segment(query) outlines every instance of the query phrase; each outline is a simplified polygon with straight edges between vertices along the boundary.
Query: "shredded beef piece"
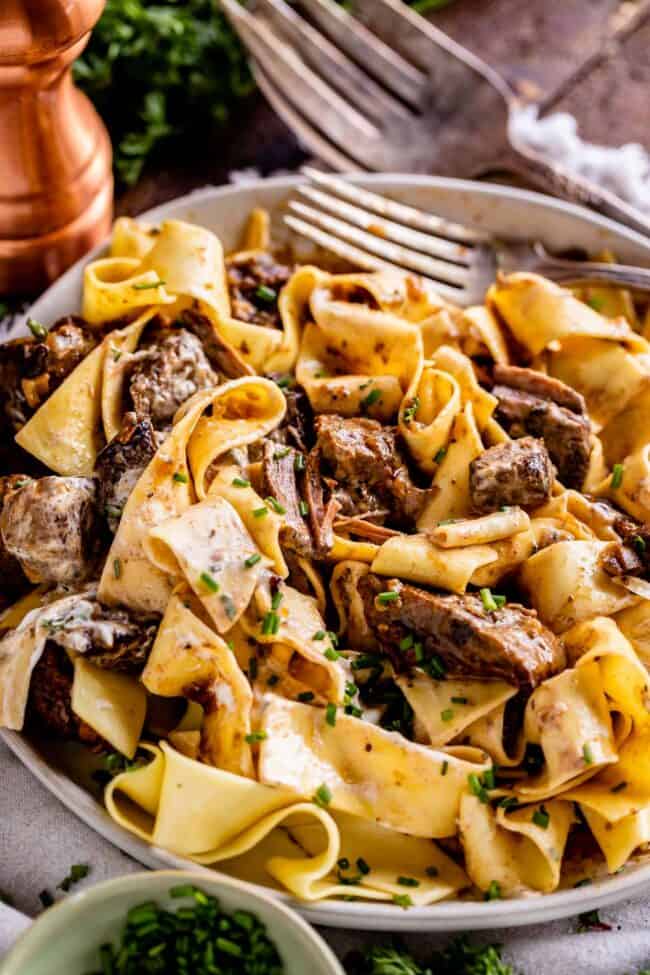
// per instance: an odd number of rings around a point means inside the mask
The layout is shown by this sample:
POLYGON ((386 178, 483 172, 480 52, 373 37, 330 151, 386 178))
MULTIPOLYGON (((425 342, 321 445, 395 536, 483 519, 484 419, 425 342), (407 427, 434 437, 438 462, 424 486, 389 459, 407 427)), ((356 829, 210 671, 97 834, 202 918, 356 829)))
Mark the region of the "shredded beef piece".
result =
POLYGON ((536 507, 542 504, 550 497, 554 478, 554 471, 546 448, 542 442, 531 437, 523 438, 491 447, 470 463, 470 493, 473 510, 480 515, 495 511, 504 506, 536 507))
POLYGON ((32 673, 27 708, 28 717, 51 733, 63 739, 80 741, 98 749, 105 747, 105 743, 89 725, 79 719, 71 708, 71 695, 74 672, 73 664, 64 650, 48 641, 41 656, 32 673))
POLYGON ((403 671, 416 664, 414 650, 401 651, 398 644, 410 633, 416 642, 421 642, 425 661, 437 656, 450 674, 485 679, 500 679, 531 689, 566 666, 564 651, 558 640, 539 620, 535 611, 516 604, 508 604, 493 612, 487 611, 478 595, 469 593, 462 595, 443 595, 369 573, 359 579, 358 586, 363 602, 366 621, 383 652, 389 655, 396 669, 403 671), (400 599, 383 604, 376 602, 378 594, 388 590, 398 591, 400 599))
POLYGON ((96 665, 104 669, 134 674, 139 674, 145 665, 155 638, 159 622, 157 618, 132 613, 118 607, 104 607, 93 598, 81 597, 74 610, 61 620, 53 619, 49 626, 50 641, 71 652, 83 654, 96 665))
POLYGON ((495 416, 513 438, 529 435, 543 439, 551 459, 557 469, 559 480, 568 487, 580 490, 588 469, 591 447, 590 436, 591 428, 582 397, 564 383, 533 370, 497 365, 494 370, 495 385, 491 391, 499 401, 495 416))
POLYGON ((304 484, 304 496, 308 506, 309 525, 314 543, 316 557, 324 557, 329 552, 334 543, 333 523, 341 505, 336 497, 332 495, 326 500, 325 493, 326 486, 321 474, 321 460, 320 451, 314 447, 307 456, 304 484))
POLYGON ((221 337, 210 319, 193 309, 187 309, 181 315, 181 321, 201 342, 205 353, 213 369, 228 379, 233 379, 248 375, 254 375, 254 370, 241 356, 238 351, 231 346, 221 337))
POLYGON ((281 543, 301 555, 312 556, 314 551, 311 536, 306 522, 300 510, 301 499, 297 482, 296 461, 298 454, 295 450, 272 441, 268 440, 264 442, 262 467, 263 479, 263 493, 276 499, 285 510, 285 522, 281 534, 281 543))
MULTIPOLYGON (((310 449, 314 441, 314 419, 309 399, 304 389, 300 385, 296 384, 284 391, 287 407, 285 415, 279 427, 271 434, 271 438, 278 441, 289 445, 304 453, 310 449)), ((271 376, 271 378, 281 378, 278 376, 271 376)))
POLYGON ((399 526, 412 527, 427 497, 427 492, 413 484, 408 470, 397 446, 395 432, 390 428, 384 427, 375 420, 364 418, 343 418, 336 415, 319 415, 315 422, 317 439, 316 444, 320 457, 328 466, 336 483, 332 494, 339 503, 342 515, 351 516, 387 508, 399 526))
POLYGON ((96 506, 96 485, 92 479, 80 477, 50 477, 30 480, 6 494, 0 518, 0 534, 7 552, 18 560, 28 578, 35 583, 75 584, 90 577, 95 569, 101 538, 96 506))
POLYGON ((281 328, 282 326, 277 300, 279 293, 292 275, 292 267, 277 263, 271 255, 266 253, 245 253, 226 259, 227 281, 231 300, 232 316, 236 319, 272 328, 281 328))
POLYGON ((157 448, 155 431, 149 418, 138 419, 135 413, 130 412, 125 414, 120 432, 102 450, 97 456, 95 473, 98 480, 98 508, 105 514, 110 530, 115 533, 119 524, 123 509, 140 476, 154 455, 157 448))
POLYGON ((147 345, 134 354, 128 385, 130 397, 135 411, 139 416, 149 417, 156 428, 170 424, 177 410, 188 398, 198 391, 218 384, 218 377, 211 368, 199 339, 186 329, 158 329, 149 335, 147 345))

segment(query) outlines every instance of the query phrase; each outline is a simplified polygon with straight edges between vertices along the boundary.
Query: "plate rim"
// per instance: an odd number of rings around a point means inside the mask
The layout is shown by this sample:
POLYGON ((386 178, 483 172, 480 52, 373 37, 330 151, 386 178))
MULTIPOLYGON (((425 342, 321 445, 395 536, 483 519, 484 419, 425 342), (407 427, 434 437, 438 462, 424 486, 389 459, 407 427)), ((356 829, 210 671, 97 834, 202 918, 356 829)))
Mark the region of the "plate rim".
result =
MULTIPOLYGON (((295 910, 311 923, 333 928, 354 928, 361 930, 414 932, 444 932, 516 927, 563 918, 616 903, 641 894, 650 888, 650 863, 632 865, 624 874, 603 877, 584 887, 491 902, 450 900, 404 910, 394 905, 369 902, 324 901, 317 903, 299 901, 288 894, 260 884, 251 885, 295 910)), ((19 732, 0 728, 0 738, 29 771, 74 814, 105 839, 140 863, 153 869, 188 869, 238 880, 213 867, 204 866, 143 841, 112 820, 105 808, 88 792, 46 761, 33 743, 19 732)), ((393 187, 414 186, 497 200, 527 202, 574 218, 623 238, 646 254, 650 265, 650 239, 603 216, 580 206, 517 187, 441 177, 391 173, 387 174, 351 174, 348 179, 365 185, 393 187)), ((138 215, 138 219, 153 220, 164 219, 170 209, 185 206, 199 206, 206 200, 238 193, 252 194, 269 188, 289 192, 305 179, 299 173, 236 184, 204 187, 156 206, 138 215)), ((79 274, 80 269, 100 255, 107 245, 104 240, 68 269, 18 318, 3 341, 20 332, 28 314, 38 315, 41 304, 47 302, 53 291, 62 289, 79 274)))

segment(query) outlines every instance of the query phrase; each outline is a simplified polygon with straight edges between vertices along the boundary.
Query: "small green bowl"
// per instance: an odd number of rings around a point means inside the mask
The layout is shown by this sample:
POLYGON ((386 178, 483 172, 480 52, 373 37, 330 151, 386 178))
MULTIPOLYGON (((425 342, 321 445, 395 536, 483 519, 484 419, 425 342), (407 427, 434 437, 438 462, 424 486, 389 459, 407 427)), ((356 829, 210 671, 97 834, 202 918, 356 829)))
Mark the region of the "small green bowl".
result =
POLYGON ((129 909, 144 901, 155 900, 165 907, 173 909, 182 903, 169 897, 169 889, 179 884, 192 883, 216 897, 227 911, 242 909, 255 914, 265 925, 283 960, 287 975, 345 975, 341 965, 327 945, 304 920, 272 897, 260 894, 248 884, 222 877, 211 877, 207 874, 182 871, 157 871, 139 873, 108 881, 66 898, 47 910, 19 939, 0 965, 0 975, 82 975, 100 968, 98 948, 105 942, 117 942, 129 909))

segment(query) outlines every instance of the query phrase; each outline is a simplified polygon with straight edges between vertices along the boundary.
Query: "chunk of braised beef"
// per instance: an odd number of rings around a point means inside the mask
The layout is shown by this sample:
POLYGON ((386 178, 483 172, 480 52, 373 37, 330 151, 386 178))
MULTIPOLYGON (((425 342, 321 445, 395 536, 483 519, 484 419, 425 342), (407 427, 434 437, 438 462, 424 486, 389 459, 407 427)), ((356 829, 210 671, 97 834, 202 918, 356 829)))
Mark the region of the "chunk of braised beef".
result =
POLYGON ((491 447, 470 463, 470 492, 472 508, 478 515, 495 511, 504 506, 536 507, 542 504, 550 498, 554 477, 554 471, 547 449, 542 441, 529 436, 491 447))
POLYGON ((96 484, 91 478, 51 476, 37 479, 29 479, 6 493, 0 517, 0 533, 6 551, 18 560, 27 577, 35 583, 76 584, 90 577, 96 569, 102 538, 96 502, 96 484))
POLYGON ((233 379, 254 374, 254 370, 245 360, 238 351, 220 336, 212 321, 192 307, 182 312, 180 320, 200 341, 213 370, 225 379, 233 379))
POLYGON ((262 487, 264 495, 273 497, 284 509, 284 522, 280 537, 281 543, 300 555, 311 556, 315 553, 310 532, 302 511, 303 503, 298 484, 298 474, 296 460, 300 454, 292 448, 267 439, 263 447, 262 472, 262 487))
POLYGON ((286 413, 280 426, 271 434, 272 438, 289 445, 304 453, 310 449, 314 442, 314 415, 308 397, 304 389, 299 384, 295 384, 284 390, 286 402, 286 413))
POLYGON ((340 503, 330 490, 321 472, 321 458, 319 449, 313 448, 307 456, 303 488, 304 496, 308 509, 308 516, 310 529, 314 544, 316 557, 325 557, 334 544, 334 520, 340 508, 340 503))
POLYGON ((231 304, 231 311, 233 318, 271 328, 281 328, 282 324, 278 304, 279 293, 285 285, 293 272, 292 267, 276 261, 271 254, 263 252, 245 252, 226 259, 226 272, 231 304))
POLYGON ((151 330, 147 336, 146 343, 133 355, 128 378, 128 392, 134 411, 140 416, 149 417, 157 429, 170 424, 177 410, 187 399, 198 391, 218 384, 218 377, 211 367, 199 338, 185 328, 166 329, 158 327, 151 330))
POLYGON ((566 659, 560 642, 539 620, 535 611, 514 603, 509 603, 494 611, 487 610, 478 594, 440 594, 369 573, 359 578, 358 589, 362 598, 366 621, 382 652, 389 656, 397 670, 403 671, 416 664, 415 643, 421 643, 424 667, 431 659, 438 661, 443 674, 505 681, 527 688, 533 688, 565 667, 566 659), (384 602, 378 596, 387 591, 397 592, 398 598, 384 602), (409 635, 414 642, 406 651, 400 645, 409 635))
POLYGON ((32 671, 27 708, 27 719, 48 732, 62 739, 79 741, 99 751, 107 745, 102 738, 88 725, 79 719, 72 709, 71 698, 74 670, 72 662, 64 649, 48 641, 40 658, 32 671))
POLYGON ((113 533, 116 531, 125 505, 140 476, 153 457, 157 448, 156 435, 150 418, 138 418, 134 412, 128 412, 124 416, 120 432, 101 450, 97 457, 95 472, 98 482, 98 503, 100 511, 104 513, 110 529, 113 533))
POLYGON ((533 370, 497 365, 494 369, 494 385, 492 392, 499 402, 494 416, 513 438, 532 436, 543 440, 561 481, 565 486, 580 490, 588 470, 591 451, 591 425, 585 410, 583 398, 564 383, 533 370))
POLYGON ((316 444, 326 475, 328 470, 334 480, 333 495, 339 503, 342 515, 349 516, 388 510, 391 520, 401 527, 412 528, 426 500, 428 492, 414 484, 398 445, 394 430, 368 418, 344 418, 337 415, 322 414, 315 420, 316 444))

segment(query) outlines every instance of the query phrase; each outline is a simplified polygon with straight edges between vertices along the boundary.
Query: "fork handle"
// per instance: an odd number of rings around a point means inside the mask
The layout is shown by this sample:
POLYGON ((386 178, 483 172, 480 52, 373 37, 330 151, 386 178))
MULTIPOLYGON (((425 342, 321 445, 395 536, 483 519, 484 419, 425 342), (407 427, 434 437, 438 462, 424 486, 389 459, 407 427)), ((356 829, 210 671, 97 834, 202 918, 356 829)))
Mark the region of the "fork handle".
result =
POLYGON ((627 288, 636 291, 650 291, 650 269, 646 268, 609 263, 567 260, 545 256, 529 268, 541 275, 547 277, 559 284, 604 284, 627 288))
POLYGON ((596 210, 603 215, 617 221, 646 237, 650 236, 650 218, 646 217, 643 212, 628 204, 616 195, 585 178, 577 175, 558 164, 549 162, 544 158, 531 150, 511 145, 503 163, 537 188, 549 194, 596 210))

